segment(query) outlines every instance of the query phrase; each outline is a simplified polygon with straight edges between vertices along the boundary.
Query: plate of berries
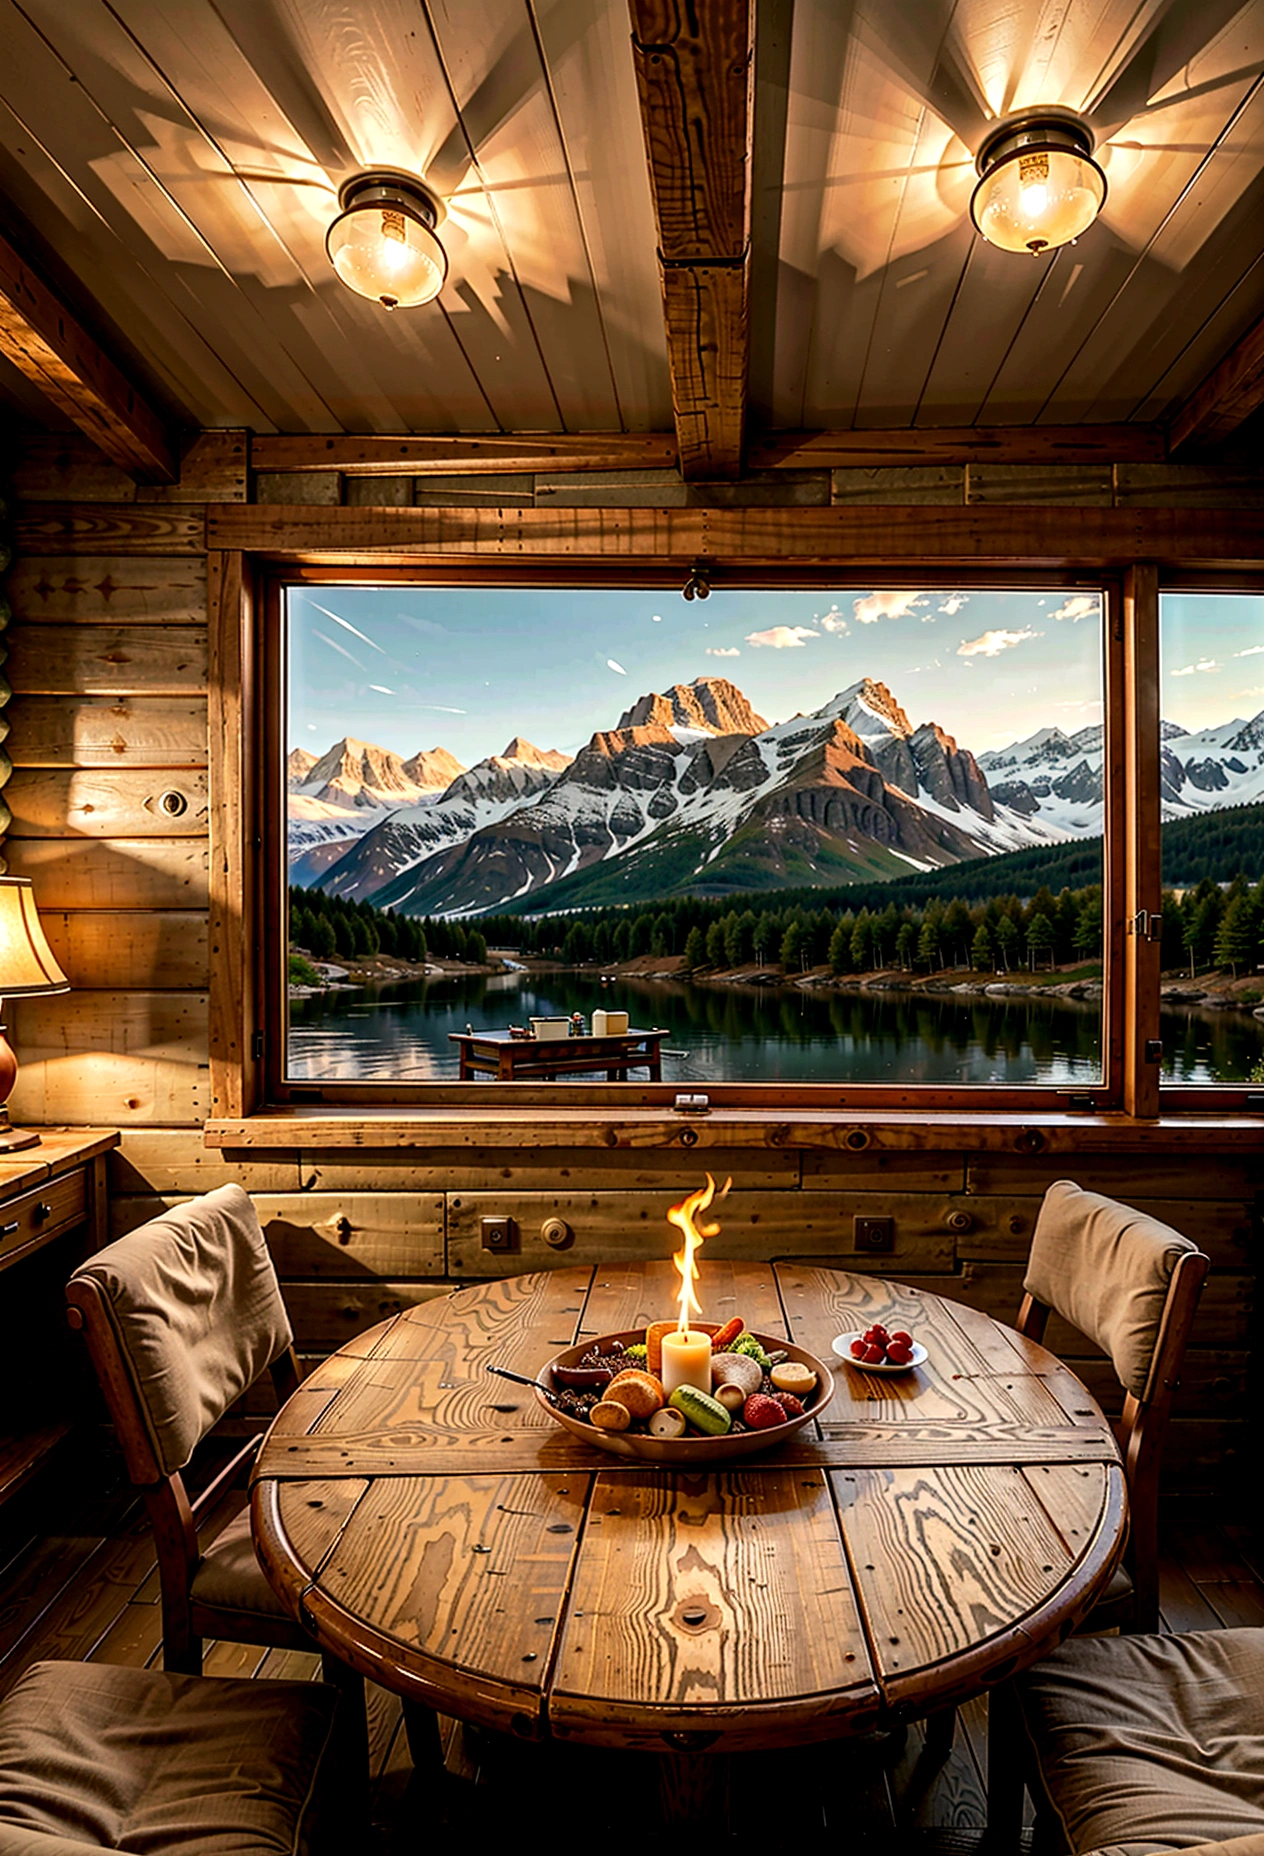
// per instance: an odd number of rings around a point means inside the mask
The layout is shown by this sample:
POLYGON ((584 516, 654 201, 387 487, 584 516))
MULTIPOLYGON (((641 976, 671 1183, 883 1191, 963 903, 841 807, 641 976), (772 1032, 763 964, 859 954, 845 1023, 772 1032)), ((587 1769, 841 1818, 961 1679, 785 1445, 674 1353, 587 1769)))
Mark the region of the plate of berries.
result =
POLYGON ((832 1343, 833 1351, 848 1363, 870 1373, 885 1374, 905 1373, 923 1364, 928 1357, 926 1348, 903 1329, 888 1330, 883 1324, 875 1323, 866 1330, 840 1334, 832 1343))

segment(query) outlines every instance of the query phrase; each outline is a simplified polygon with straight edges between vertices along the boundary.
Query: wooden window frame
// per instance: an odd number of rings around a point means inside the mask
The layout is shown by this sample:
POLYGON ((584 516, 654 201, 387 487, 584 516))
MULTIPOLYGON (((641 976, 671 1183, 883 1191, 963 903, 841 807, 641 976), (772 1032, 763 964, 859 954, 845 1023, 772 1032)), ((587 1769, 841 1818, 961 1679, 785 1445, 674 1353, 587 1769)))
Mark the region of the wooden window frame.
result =
MULTIPOLYGON (((353 1127, 358 1117, 383 1127, 393 1113, 457 1112, 465 1121, 530 1126, 583 1113, 608 1145, 620 1117, 671 1113, 675 1086, 644 1084, 445 1084, 330 1088, 282 1108, 270 1090, 266 1052, 281 1008, 260 961, 246 957, 260 942, 266 895, 262 719, 269 679, 263 618, 266 587, 283 578, 388 580, 396 569, 444 580, 528 572, 537 583, 680 584, 693 565, 704 563, 719 584, 900 583, 1101 587, 1108 598, 1105 634, 1106 794, 1104 1087, 1090 1091, 1092 1109, 1128 1122, 1160 1114, 1159 1066, 1150 1055, 1158 1021, 1158 945, 1125 932, 1125 922, 1158 905, 1158 590, 1205 575, 1207 584, 1255 586, 1261 567, 1258 525, 1249 512, 1188 510, 919 509, 915 512, 828 510, 578 510, 290 509, 225 505, 208 508, 208 596, 211 618, 211 1140, 242 1139, 241 1123, 278 1115, 353 1127)), ((917 1122, 1016 1112, 1028 1121, 1066 1116, 1069 1092, 1041 1085, 1020 1089, 848 1086, 840 1081, 785 1089, 726 1083, 707 1090, 715 1107, 755 1131, 787 1116, 832 1126, 873 1112, 917 1122)), ((1191 1106, 1219 1113, 1255 1109, 1246 1089, 1201 1089, 1191 1106)))

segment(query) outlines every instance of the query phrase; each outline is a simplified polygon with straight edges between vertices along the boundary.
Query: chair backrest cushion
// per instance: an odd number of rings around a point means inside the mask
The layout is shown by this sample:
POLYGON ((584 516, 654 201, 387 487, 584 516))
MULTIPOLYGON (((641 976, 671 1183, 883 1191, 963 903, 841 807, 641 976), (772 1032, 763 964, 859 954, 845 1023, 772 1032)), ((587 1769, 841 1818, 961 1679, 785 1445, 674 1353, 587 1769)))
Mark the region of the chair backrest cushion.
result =
POLYGON ((1139 1398, 1144 1396, 1173 1269, 1181 1256, 1198 1248, 1179 1232, 1143 1213, 1065 1180, 1049 1186, 1035 1227, 1024 1285, 1025 1291, 1057 1311, 1109 1355, 1124 1389, 1139 1398))
POLYGON ((174 1475, 186 1466, 197 1444, 234 1402, 293 1341, 273 1266, 254 1206, 240 1186, 228 1185, 181 1205, 143 1225, 90 1258, 74 1275, 95 1282, 161 1474, 174 1475))

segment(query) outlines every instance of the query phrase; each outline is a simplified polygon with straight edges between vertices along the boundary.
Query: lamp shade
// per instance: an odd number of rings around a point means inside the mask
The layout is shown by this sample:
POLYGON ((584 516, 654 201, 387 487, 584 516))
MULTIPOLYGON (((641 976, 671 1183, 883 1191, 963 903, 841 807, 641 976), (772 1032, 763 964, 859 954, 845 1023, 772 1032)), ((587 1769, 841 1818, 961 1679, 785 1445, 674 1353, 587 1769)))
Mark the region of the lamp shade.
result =
POLYGON ((981 146, 976 164, 981 177, 971 199, 971 215, 978 232, 991 243, 1007 250, 1039 254, 1073 241, 1092 224, 1106 199, 1107 185, 1103 171, 1092 158, 1093 136, 1087 126, 1071 115, 1033 113, 1024 118, 997 126, 981 146))
POLYGON ((30 880, 22 877, 0 876, 0 997, 16 997, 69 991, 69 985, 48 944, 37 910, 30 880))
POLYGON ((434 230, 440 219, 440 202, 423 183, 411 177, 384 170, 355 177, 341 187, 338 200, 343 210, 330 227, 325 241, 329 259, 342 282, 359 294, 389 309, 422 305, 438 295, 447 275, 447 255, 434 230))

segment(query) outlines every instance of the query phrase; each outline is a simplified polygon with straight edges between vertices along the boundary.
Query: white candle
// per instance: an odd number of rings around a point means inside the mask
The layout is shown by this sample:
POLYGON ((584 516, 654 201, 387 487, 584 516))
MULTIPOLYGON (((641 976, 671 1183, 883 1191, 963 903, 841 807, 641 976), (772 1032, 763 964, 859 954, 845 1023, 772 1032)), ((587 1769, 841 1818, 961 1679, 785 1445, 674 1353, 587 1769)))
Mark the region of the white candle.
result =
POLYGON ((662 1339, 662 1381, 668 1397, 678 1386, 687 1385, 710 1394, 711 1389, 711 1336, 705 1332, 676 1330, 665 1334, 662 1339))

